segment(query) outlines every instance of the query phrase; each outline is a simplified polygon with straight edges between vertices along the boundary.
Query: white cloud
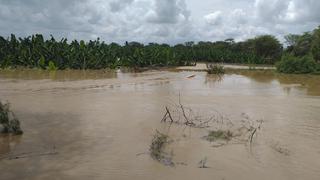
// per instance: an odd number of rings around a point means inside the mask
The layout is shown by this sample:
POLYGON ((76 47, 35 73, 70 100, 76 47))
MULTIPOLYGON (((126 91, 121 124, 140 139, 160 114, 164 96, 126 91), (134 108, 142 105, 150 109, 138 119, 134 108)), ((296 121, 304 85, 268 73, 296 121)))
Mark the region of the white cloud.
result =
POLYGON ((52 34, 58 38, 65 37, 72 39, 84 39, 86 40, 98 37, 108 42, 115 41, 121 43, 128 41, 139 41, 147 43, 153 41, 161 43, 178 43, 186 41, 215 40, 223 40, 227 38, 233 38, 241 40, 262 34, 267 33, 280 37, 288 33, 300 33, 306 31, 311 30, 320 24, 320 0, 205 0, 201 1, 197 0, 67 0, 0 0, 0 36, 9 36, 11 32, 21 36, 26 36, 36 33, 41 33, 48 36, 52 34))
POLYGON ((255 2, 256 14, 259 18, 264 20, 268 22, 279 23, 294 23, 298 24, 309 23, 319 23, 320 19, 320 0, 256 0, 255 2))
POLYGON ((189 17, 190 13, 187 9, 186 6, 185 1, 181 0, 156 0, 151 8, 148 13, 148 19, 147 17, 148 22, 162 24, 175 24, 181 21, 187 21, 189 17))
POLYGON ((204 18, 208 24, 213 25, 217 25, 221 24, 222 20, 222 13, 221 11, 217 11, 215 12, 214 12, 204 16, 204 18))

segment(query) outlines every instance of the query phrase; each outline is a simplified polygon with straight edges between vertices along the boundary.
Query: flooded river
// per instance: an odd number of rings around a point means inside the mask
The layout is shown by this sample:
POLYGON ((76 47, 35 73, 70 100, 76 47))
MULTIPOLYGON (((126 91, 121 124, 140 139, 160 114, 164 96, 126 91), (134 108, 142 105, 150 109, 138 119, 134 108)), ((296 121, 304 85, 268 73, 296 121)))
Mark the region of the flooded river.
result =
POLYGON ((255 179, 268 180, 272 179, 285 180, 320 180, 320 76, 302 75, 281 75, 268 71, 242 71, 226 74, 221 77, 200 72, 169 70, 139 72, 103 71, 59 71, 54 73, 32 70, 0 71, 0 99, 11 103, 12 109, 20 120, 25 134, 20 137, 0 136, 0 179, 6 180, 21 179, 87 179, 134 180, 148 179, 159 180, 192 180, 196 179, 241 180, 255 179), (174 167, 166 166, 152 159, 148 154, 149 147, 155 131, 168 131, 166 125, 160 122, 165 112, 165 108, 178 101, 179 94, 184 105, 203 112, 216 111, 235 121, 240 120, 243 113, 254 119, 263 119, 263 124, 251 145, 232 143, 219 147, 213 147, 211 143, 200 138, 206 133, 205 129, 178 127, 172 128, 169 133, 174 140, 170 145, 174 162, 181 162, 174 167), (198 162, 206 157, 208 168, 199 168, 198 162), (186 78, 191 75, 196 75, 192 78, 186 78), (16 159, 9 157, 22 157, 16 159))

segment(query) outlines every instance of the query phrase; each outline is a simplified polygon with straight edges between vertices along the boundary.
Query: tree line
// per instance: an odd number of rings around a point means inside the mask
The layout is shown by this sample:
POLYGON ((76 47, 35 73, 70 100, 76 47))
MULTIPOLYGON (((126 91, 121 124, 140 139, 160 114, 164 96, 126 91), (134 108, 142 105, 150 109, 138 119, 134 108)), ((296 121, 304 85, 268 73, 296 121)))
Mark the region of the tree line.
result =
POLYGON ((170 66, 191 65, 198 61, 234 63, 274 64, 281 55, 282 51, 282 46, 276 38, 269 35, 261 36, 242 42, 236 42, 232 39, 228 39, 224 41, 210 42, 188 42, 172 46, 165 44, 150 43, 146 45, 136 42, 126 42, 123 46, 116 43, 107 44, 99 39, 87 42, 74 40, 69 43, 65 37, 57 41, 53 36, 46 40, 41 34, 37 34, 24 38, 18 38, 13 34, 8 38, 0 37, 0 68, 14 68, 18 67, 39 68, 45 69, 49 68, 58 69, 91 69, 114 68, 120 66, 140 67, 157 66, 170 66))
POLYGON ((192 42, 188 42, 174 45, 153 43, 145 44, 137 42, 127 42, 122 45, 115 43, 106 43, 98 38, 87 42, 83 41, 74 40, 70 42, 65 38, 57 40, 52 36, 46 40, 41 34, 37 34, 23 38, 18 38, 12 34, 9 38, 0 37, 0 68, 13 68, 22 67, 48 69, 92 69, 115 68, 120 66, 139 67, 162 66, 172 66, 191 65, 199 61, 210 62, 248 64, 274 64, 279 61, 284 54, 290 54, 295 57, 300 57, 311 54, 315 59, 319 60, 319 28, 312 32, 301 35, 290 35, 286 36, 288 47, 285 49, 276 37, 269 35, 264 35, 243 41, 236 42, 232 39, 227 39, 223 41, 210 42, 201 41, 196 43, 192 42))

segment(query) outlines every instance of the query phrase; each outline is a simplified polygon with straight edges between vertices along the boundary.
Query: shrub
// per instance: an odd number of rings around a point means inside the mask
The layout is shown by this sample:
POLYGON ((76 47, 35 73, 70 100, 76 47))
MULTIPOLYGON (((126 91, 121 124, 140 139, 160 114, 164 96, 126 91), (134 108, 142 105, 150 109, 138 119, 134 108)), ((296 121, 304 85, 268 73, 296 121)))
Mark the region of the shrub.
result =
POLYGON ((298 74, 311 73, 315 73, 317 70, 319 66, 319 64, 315 62, 315 61, 311 55, 307 55, 300 58, 301 57, 296 57, 290 54, 287 54, 282 57, 281 61, 276 64, 277 70, 282 73, 291 73, 298 74))
POLYGON ((56 71, 57 69, 57 67, 56 67, 54 62, 50 61, 49 62, 48 70, 52 71, 56 71))
POLYGON ((3 104, 0 100, 0 125, 2 125, 2 129, 0 132, 0 133, 4 133, 6 134, 10 133, 18 135, 23 133, 23 132, 20 127, 20 123, 18 119, 17 119, 12 111, 10 111, 10 105, 7 103, 3 104))
POLYGON ((207 70, 208 74, 224 74, 225 72, 225 70, 223 66, 218 64, 207 64, 207 70))
POLYGON ((153 138, 149 149, 151 157, 164 165, 173 167, 175 165, 172 159, 173 153, 169 154, 165 152, 166 145, 170 143, 169 136, 165 134, 159 133, 161 132, 156 131, 156 133, 153 138))
POLYGON ((208 135, 204 137, 207 140, 211 142, 218 140, 223 140, 227 141, 231 140, 231 139, 233 136, 232 132, 228 130, 226 131, 220 130, 216 130, 218 131, 210 131, 208 135))

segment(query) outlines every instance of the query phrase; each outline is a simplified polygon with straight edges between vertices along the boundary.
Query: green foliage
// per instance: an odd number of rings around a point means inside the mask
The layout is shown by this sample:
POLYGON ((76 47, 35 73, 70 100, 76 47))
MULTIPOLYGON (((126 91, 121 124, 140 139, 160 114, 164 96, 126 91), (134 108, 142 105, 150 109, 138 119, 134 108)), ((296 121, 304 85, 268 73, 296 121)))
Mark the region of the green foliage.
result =
POLYGON ((252 48, 254 52, 258 57, 262 58, 265 64, 273 64, 281 58, 283 48, 279 41, 273 36, 269 35, 262 35, 264 36, 259 36, 252 40, 252 48))
POLYGON ((185 45, 172 47, 166 44, 159 44, 151 43, 147 45, 144 45, 137 42, 128 42, 122 46, 115 43, 107 44, 98 40, 86 42, 82 40, 80 41, 75 40, 70 43, 64 38, 58 41, 53 37, 47 40, 44 40, 43 36, 38 34, 30 37, 16 39, 14 35, 7 39, 0 37, 0 68, 23 66, 24 67, 34 67, 53 70, 58 69, 91 69, 114 68, 121 66, 141 67, 152 66, 163 66, 186 65, 190 65, 194 59, 192 55, 192 42, 185 45))
MULTIPOLYGON (((232 39, 226 39, 225 41, 209 42, 205 42, 201 41, 197 43, 189 42, 172 46, 165 44, 150 43, 146 45, 136 42, 126 42, 123 46, 115 43, 107 44, 99 39, 87 42, 75 40, 71 42, 64 38, 59 41, 52 37, 46 40, 42 35, 37 34, 24 38, 16 38, 14 34, 7 39, 0 36, 0 68, 14 68, 19 66, 32 68, 35 67, 43 69, 48 69, 53 71, 59 69, 93 69, 116 68, 120 66, 139 67, 160 66, 169 66, 192 65, 198 61, 204 61, 210 63, 226 63, 249 64, 275 64, 281 57, 283 53, 283 48, 279 41, 273 36, 269 35, 264 35, 241 42, 236 42, 232 39)), ((303 57, 311 54, 316 61, 320 61, 320 27, 312 32, 308 32, 301 35, 290 34, 284 37, 288 46, 285 50, 285 54, 291 54, 296 57, 303 57)))
POLYGON ((319 62, 320 62, 320 25, 315 31, 314 29, 313 40, 311 49, 314 59, 319 62))
POLYGON ((225 70, 223 66, 218 64, 207 64, 207 70, 208 74, 224 74, 225 72, 225 70))
POLYGON ((40 57, 42 58, 40 58, 38 63, 40 68, 45 69, 45 60, 43 56, 40 57))
POLYGON ((23 133, 23 132, 20 127, 20 123, 18 119, 15 117, 14 113, 10 111, 10 105, 7 103, 2 103, 0 100, 0 124, 2 127, 2 129, 0 133, 7 133, 5 134, 11 133, 17 135, 19 135, 23 133))
POLYGON ((294 55, 300 57, 305 56, 309 54, 311 49, 313 38, 312 34, 308 32, 305 33, 299 37, 297 43, 295 47, 294 45, 293 51, 294 55))
POLYGON ((257 64, 270 63, 274 63, 281 52, 281 48, 275 38, 271 36, 262 36, 255 39, 242 42, 236 42, 232 39, 228 39, 224 41, 210 42, 198 42, 200 43, 188 42, 172 46, 165 44, 150 43, 146 45, 136 42, 126 42, 123 46, 115 43, 107 44, 99 39, 87 42, 75 40, 71 42, 64 38, 58 41, 53 37, 46 40, 39 33, 25 38, 16 38, 14 34, 8 40, 0 36, 0 68, 14 67, 13 68, 20 66, 32 68, 51 69, 93 69, 114 68, 122 66, 138 67, 192 65, 196 61, 235 63, 252 63, 257 64))
POLYGON ((54 63, 55 62, 49 61, 48 70, 52 71, 56 71, 57 69, 57 68, 54 63))
POLYGON ((290 47, 291 46, 296 46, 300 37, 300 35, 294 34, 289 34, 284 37, 285 39, 286 44, 290 47))
POLYGON ((277 70, 282 73, 292 73, 296 74, 311 73, 316 73, 320 64, 316 63, 311 55, 307 55, 302 57, 296 57, 290 54, 287 54, 282 57, 281 61, 276 64, 277 70))
POLYGON ((312 73, 319 74, 320 70, 320 27, 319 27, 312 32, 306 32, 301 35, 292 35, 292 34, 285 36, 285 38, 289 46, 285 49, 285 54, 280 62, 276 65, 279 72, 286 73, 298 73, 296 74, 305 73, 312 73))

